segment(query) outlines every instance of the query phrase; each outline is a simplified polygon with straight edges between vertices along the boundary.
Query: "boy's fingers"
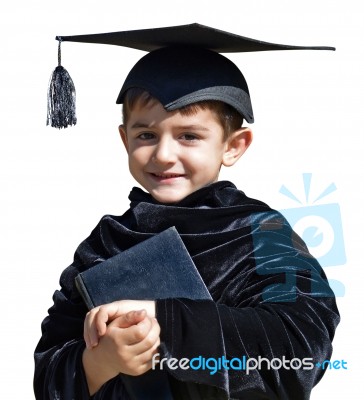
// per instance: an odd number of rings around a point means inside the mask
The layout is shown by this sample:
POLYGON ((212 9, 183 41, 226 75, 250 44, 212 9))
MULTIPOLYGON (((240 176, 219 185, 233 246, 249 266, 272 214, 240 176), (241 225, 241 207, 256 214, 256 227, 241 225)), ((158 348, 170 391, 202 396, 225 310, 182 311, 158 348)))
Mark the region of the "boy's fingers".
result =
MULTIPOLYGON (((136 324, 130 325, 130 320, 126 317, 126 321, 129 325, 123 329, 120 333, 123 342, 126 346, 130 346, 140 342, 147 336, 149 332, 152 327, 152 322, 151 324, 150 318, 146 317, 144 319, 136 324)), ((115 326, 120 327, 120 325, 115 325, 115 323, 120 321, 119 320, 123 318, 121 316, 120 319, 114 321, 110 324, 110 328, 115 326)))
POLYGON ((147 317, 147 311, 144 309, 140 309, 142 310, 137 310, 129 312, 126 314, 126 318, 128 319, 131 324, 137 324, 147 317))
POLYGON ((110 318, 115 318, 110 322, 109 326, 127 329, 128 328, 135 327, 135 328, 125 333, 126 344, 131 344, 139 342, 145 338, 151 328, 152 325, 149 318, 146 318, 147 314, 146 310, 141 310, 131 311, 125 314, 118 316, 117 317, 119 310, 115 308, 115 304, 109 304, 109 305, 97 307, 91 310, 86 316, 84 324, 84 339, 87 347, 90 348, 97 346, 99 342, 99 338, 105 335, 110 318))
POLYGON ((146 311, 144 310, 137 310, 135 311, 131 311, 113 320, 109 325, 110 327, 127 328, 132 327, 130 326, 136 325, 145 319, 146 315, 146 311))
MULTIPOLYGON (((114 320, 127 314, 123 309, 121 305, 124 301, 115 301, 115 302, 100 306, 95 316, 95 324, 99 335, 101 336, 105 335, 107 323, 114 320)), ((120 327, 129 326, 133 324, 133 321, 128 325, 127 318, 124 317, 123 321, 124 321, 120 327)))
MULTIPOLYGON (((100 338, 106 333, 107 325, 108 320, 109 316, 105 307, 101 307, 96 309, 91 310, 87 315, 85 319, 84 326, 84 339, 87 347, 90 348, 97 346, 100 338)), ((146 316, 146 310, 140 310, 138 311, 132 311, 122 315, 114 319, 109 325, 113 327, 124 328, 128 328, 141 322, 146 316)), ((141 334, 143 333, 143 329, 148 329, 142 326, 142 330, 141 334)))
POLYGON ((129 341, 128 344, 133 347, 134 354, 141 354, 151 349, 159 346, 159 342, 160 328, 158 323, 156 319, 152 318, 146 318, 142 322, 136 326, 129 337, 129 341))
MULTIPOLYGON (((159 339, 155 344, 154 346, 138 356, 138 359, 142 364, 151 363, 154 355, 159 353, 158 346, 159 348, 160 343, 159 339)), ((159 357, 156 357, 154 361, 154 362, 156 365, 159 361, 159 357)))
POLYGON ((92 346, 91 347, 91 342, 89 338, 88 331, 84 325, 84 332, 83 334, 85 343, 87 348, 91 348, 92 346))
POLYGON ((86 343, 86 346, 89 348, 97 346, 98 342, 98 335, 96 329, 94 325, 94 320, 95 312, 89 312, 86 316, 84 323, 84 339, 86 343))
MULTIPOLYGON (((145 372, 151 368, 153 364, 153 362, 155 366, 159 361, 159 356, 154 358, 154 363, 152 360, 154 355, 159 353, 160 340, 159 337, 158 337, 153 346, 149 348, 145 351, 136 355, 136 359, 139 364, 141 368, 143 368, 145 372)), ((135 347, 137 346, 139 345, 135 345, 135 347)))
POLYGON ((102 306, 99 310, 95 316, 94 320, 95 322, 95 328, 99 336, 103 336, 105 334, 106 330, 107 324, 111 316, 107 308, 102 306))
POLYGON ((143 353, 157 348, 159 346, 160 342, 160 327, 156 319, 152 318, 150 319, 151 323, 151 328, 146 336, 138 345, 138 347, 139 353, 143 353))

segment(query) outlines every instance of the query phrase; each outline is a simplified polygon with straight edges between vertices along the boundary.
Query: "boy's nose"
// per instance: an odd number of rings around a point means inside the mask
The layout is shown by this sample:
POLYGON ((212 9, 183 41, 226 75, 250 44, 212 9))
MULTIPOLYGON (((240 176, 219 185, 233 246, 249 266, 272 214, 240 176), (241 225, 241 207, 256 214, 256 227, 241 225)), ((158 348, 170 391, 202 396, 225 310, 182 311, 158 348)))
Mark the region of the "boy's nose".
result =
POLYGON ((153 162, 161 164, 166 164, 173 163, 176 161, 177 155, 175 145, 173 139, 165 138, 163 138, 158 144, 156 147, 152 158, 153 162))

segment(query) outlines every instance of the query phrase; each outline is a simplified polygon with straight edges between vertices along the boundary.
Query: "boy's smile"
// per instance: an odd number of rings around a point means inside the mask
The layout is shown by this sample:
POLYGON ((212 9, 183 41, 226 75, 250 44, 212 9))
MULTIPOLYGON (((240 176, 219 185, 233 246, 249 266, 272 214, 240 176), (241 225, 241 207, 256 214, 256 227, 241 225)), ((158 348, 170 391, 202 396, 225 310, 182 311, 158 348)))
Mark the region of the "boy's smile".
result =
POLYGON ((221 165, 232 165, 241 154, 236 158, 229 145, 229 140, 223 141, 224 134, 223 129, 214 112, 209 109, 197 109, 197 112, 189 115, 183 115, 178 111, 167 112, 157 100, 144 106, 137 104, 131 112, 126 127, 120 126, 121 136, 128 152, 130 172, 139 184, 145 188, 159 203, 174 203, 181 200, 193 192, 211 183, 217 181, 221 165))

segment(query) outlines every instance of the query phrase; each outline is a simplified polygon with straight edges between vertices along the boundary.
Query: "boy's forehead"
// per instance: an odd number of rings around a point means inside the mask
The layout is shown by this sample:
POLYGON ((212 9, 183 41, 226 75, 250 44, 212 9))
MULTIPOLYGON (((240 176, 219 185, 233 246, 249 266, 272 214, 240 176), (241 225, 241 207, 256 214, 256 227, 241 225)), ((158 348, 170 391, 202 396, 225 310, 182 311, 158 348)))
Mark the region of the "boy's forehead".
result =
POLYGON ((166 110, 162 103, 158 100, 149 96, 147 101, 143 101, 142 99, 138 99, 128 111, 128 117, 127 119, 128 125, 134 125, 134 127, 147 127, 159 121, 173 118, 180 121, 182 125, 195 124, 200 120, 205 119, 205 118, 218 120, 216 116, 216 110, 212 107, 197 104, 188 110, 166 110))
POLYGON ((168 110, 175 110, 190 104, 206 100, 214 100, 221 101, 235 108, 248 122, 252 123, 254 119, 248 86, 240 69, 231 61, 220 53, 263 51, 273 50, 334 49, 329 47, 295 46, 276 44, 248 38, 198 24, 186 25, 151 29, 147 29, 88 35, 66 36, 57 36, 58 41, 70 41, 107 44, 129 47, 150 52, 136 63, 130 71, 123 84, 117 100, 117 104, 122 104, 127 90, 131 88, 140 88, 148 92, 154 97, 168 110))

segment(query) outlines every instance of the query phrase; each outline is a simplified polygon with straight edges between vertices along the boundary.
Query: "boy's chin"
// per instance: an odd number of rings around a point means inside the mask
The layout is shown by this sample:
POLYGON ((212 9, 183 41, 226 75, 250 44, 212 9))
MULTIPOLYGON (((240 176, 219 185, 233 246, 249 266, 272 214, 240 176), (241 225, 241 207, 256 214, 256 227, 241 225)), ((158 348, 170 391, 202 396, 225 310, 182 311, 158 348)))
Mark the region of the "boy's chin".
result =
POLYGON ((182 190, 184 191, 178 190, 174 190, 170 188, 171 189, 157 190, 153 190, 149 191, 149 192, 154 199, 160 203, 169 204, 176 203, 182 200, 194 191, 192 190, 182 190))

